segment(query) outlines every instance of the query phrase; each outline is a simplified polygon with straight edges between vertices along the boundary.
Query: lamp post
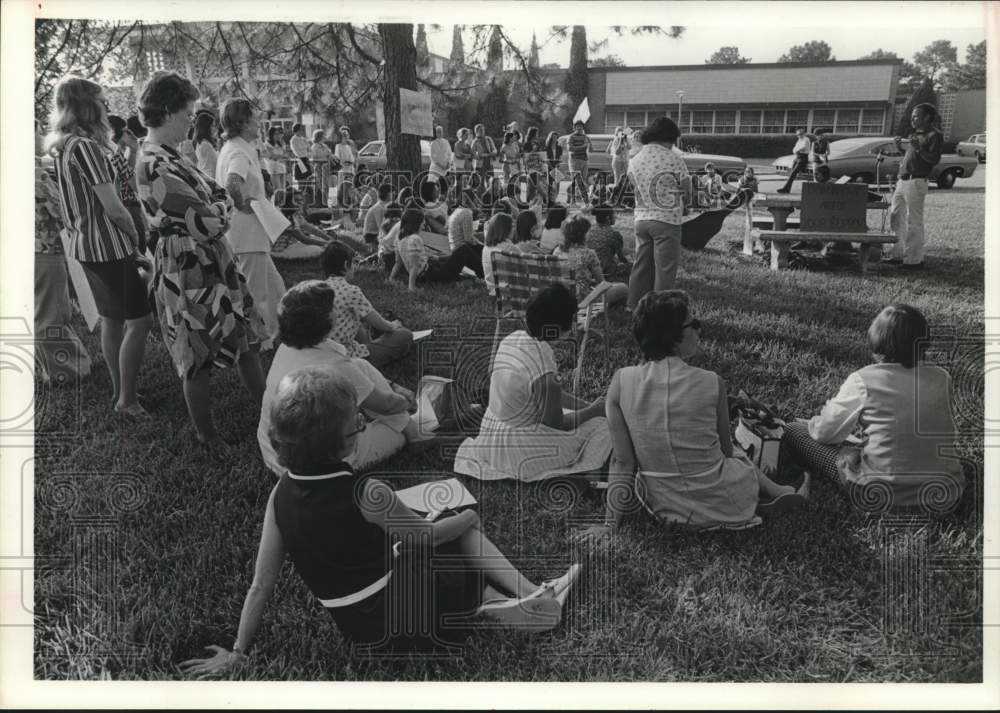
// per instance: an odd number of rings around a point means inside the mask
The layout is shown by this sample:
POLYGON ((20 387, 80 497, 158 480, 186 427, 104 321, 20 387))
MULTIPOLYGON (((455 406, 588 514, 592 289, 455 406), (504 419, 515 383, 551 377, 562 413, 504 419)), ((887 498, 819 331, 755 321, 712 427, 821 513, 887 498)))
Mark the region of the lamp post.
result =
POLYGON ((677 123, 679 128, 682 127, 682 114, 683 100, 685 92, 682 90, 677 90, 676 94, 678 98, 678 114, 677 123))

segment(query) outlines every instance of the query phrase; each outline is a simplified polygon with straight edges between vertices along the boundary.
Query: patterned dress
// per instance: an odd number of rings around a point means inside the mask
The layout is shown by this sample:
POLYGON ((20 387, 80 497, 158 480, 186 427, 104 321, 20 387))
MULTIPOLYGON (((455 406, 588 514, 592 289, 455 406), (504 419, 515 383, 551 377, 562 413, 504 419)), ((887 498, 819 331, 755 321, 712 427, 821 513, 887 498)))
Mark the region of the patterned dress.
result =
POLYGON ((230 367, 253 346, 258 345, 265 334, 264 324, 255 308, 244 277, 225 237, 231 201, 225 190, 172 148, 147 142, 141 148, 136 186, 152 231, 158 235, 153 284, 157 313, 163 336, 180 377, 190 377, 206 366, 230 367))

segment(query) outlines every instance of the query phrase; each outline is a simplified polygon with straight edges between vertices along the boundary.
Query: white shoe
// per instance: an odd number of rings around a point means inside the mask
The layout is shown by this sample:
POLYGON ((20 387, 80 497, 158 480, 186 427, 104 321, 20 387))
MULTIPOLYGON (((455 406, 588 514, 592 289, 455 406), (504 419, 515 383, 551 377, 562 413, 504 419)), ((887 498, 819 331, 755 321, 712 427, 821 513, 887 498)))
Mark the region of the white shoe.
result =
POLYGON ((512 628, 535 631, 547 631, 557 626, 561 622, 562 605, 556 598, 539 596, 537 592, 522 599, 496 599, 485 602, 480 606, 477 612, 512 628))
POLYGON ((552 592, 555 599, 562 605, 564 604, 569 592, 582 570, 581 564, 573 564, 564 575, 556 579, 547 581, 542 584, 538 591, 530 596, 539 596, 547 590, 552 592))

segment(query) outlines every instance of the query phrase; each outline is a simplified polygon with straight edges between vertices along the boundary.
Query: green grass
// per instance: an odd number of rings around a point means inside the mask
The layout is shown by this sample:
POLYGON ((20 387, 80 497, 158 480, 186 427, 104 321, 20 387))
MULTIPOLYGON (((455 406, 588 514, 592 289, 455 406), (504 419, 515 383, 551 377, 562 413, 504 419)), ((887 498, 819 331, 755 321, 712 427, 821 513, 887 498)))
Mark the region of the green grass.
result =
MULTIPOLYGON (((458 658, 365 661, 351 658, 335 627, 287 564, 255 644, 252 660, 235 677, 266 680, 785 681, 979 681, 982 675, 981 614, 983 367, 982 363, 984 234, 984 194, 971 190, 931 193, 927 202, 929 272, 913 276, 888 267, 879 274, 773 272, 729 250, 726 242, 739 240, 741 224, 734 216, 705 252, 683 254, 679 286, 690 291, 703 324, 703 350, 695 361, 785 413, 808 417, 837 389, 846 374, 870 361, 863 335, 874 313, 891 300, 917 305, 947 337, 941 357, 955 375, 959 449, 976 476, 958 514, 917 529, 858 516, 831 483, 817 482, 807 510, 747 532, 700 534, 667 531, 644 515, 631 517, 609 556, 588 558, 586 573, 559 629, 541 636, 495 631, 480 632, 458 658), (895 584, 910 566, 922 583, 908 592, 895 584), (890 625, 901 614, 915 615, 908 624, 890 625)), ((140 386, 155 417, 147 426, 122 423, 110 417, 109 381, 100 365, 79 391, 40 391, 37 419, 35 550, 40 559, 35 592, 35 674, 44 679, 176 679, 178 660, 200 655, 208 643, 231 644, 254 562, 264 504, 275 479, 261 464, 255 438, 257 417, 233 370, 213 375, 215 413, 221 432, 241 445, 241 458, 223 468, 198 456, 179 386, 161 342, 151 339, 140 386), (89 516, 111 517, 108 548, 74 561, 74 546, 89 516), (117 512, 108 506, 126 483, 135 489, 134 508, 117 512), (59 496, 66 484, 79 498, 70 508, 59 496)), ((567 537, 582 522, 602 517, 603 505, 596 495, 567 500, 552 486, 468 481, 490 537, 532 578, 552 577, 577 557, 567 537)), ((456 348, 476 317, 491 331, 492 304, 475 281, 424 289, 417 298, 367 272, 356 279, 376 305, 416 328, 436 327, 436 352, 456 348)), ((639 358, 626 328, 613 329, 609 361, 595 342, 581 383, 585 397, 601 395, 613 371, 639 358)), ((416 455, 404 453, 383 468, 399 482, 447 476, 452 462, 444 453, 433 451, 416 455)), ((418 366, 413 356, 387 370, 392 377, 414 386, 418 366)), ((289 284, 318 274, 317 264, 279 265, 289 284)), ((96 338, 84 339, 92 355, 100 354, 96 338)), ((632 242, 628 221, 621 221, 627 244, 632 242)))

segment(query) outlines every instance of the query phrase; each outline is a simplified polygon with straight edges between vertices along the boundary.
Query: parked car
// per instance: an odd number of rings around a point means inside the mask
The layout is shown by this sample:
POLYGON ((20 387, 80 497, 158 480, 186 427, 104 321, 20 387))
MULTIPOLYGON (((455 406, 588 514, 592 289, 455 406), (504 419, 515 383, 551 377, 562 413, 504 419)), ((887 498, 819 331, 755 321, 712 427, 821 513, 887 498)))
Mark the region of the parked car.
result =
MULTIPOLYGON (((383 139, 369 142, 362 147, 358 154, 357 161, 357 171, 375 172, 385 171, 387 166, 386 148, 383 139)), ((423 170, 429 170, 430 164, 430 143, 426 140, 420 140, 421 154, 421 166, 423 170)))
POLYGON ((973 156, 983 164, 986 160, 986 133, 971 136, 965 141, 959 142, 956 147, 956 153, 960 156, 973 156))
MULTIPOLYGON (((837 140, 830 144, 829 164, 831 180, 847 175, 854 181, 872 184, 891 181, 897 175, 903 154, 897 150, 892 137, 866 137, 837 140)), ((978 164, 976 158, 945 154, 930 173, 929 179, 942 189, 950 189, 958 178, 966 178, 972 176, 978 164)), ((779 175, 788 175, 794 160, 794 154, 777 158, 772 164, 779 175)), ((806 169, 797 174, 805 178, 811 178, 811 170, 806 169)))
MULTIPOLYGON (((735 182, 744 171, 747 165, 745 161, 739 157, 686 152, 676 149, 682 155, 690 173, 695 174, 704 174, 704 165, 708 162, 714 163, 717 171, 723 176, 723 180, 727 182, 735 182)), ((592 149, 589 154, 588 169, 588 174, 603 173, 612 174, 611 163, 612 159, 607 149, 613 138, 613 134, 590 134, 592 149)), ((567 135, 560 136, 559 140, 563 147, 563 155, 560 161, 559 170, 565 173, 568 171, 567 135)))

